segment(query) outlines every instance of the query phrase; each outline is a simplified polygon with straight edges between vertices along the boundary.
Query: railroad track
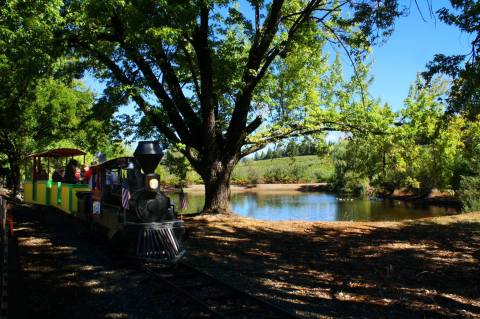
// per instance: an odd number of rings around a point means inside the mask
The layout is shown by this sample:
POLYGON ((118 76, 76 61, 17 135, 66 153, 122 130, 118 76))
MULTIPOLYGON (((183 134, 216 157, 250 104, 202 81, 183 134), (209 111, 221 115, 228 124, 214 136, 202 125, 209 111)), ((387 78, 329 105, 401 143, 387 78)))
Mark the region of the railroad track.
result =
POLYGON ((255 318, 253 319, 272 318, 300 318, 273 304, 255 297, 187 264, 179 262, 173 267, 164 267, 153 264, 148 264, 143 267, 146 272, 156 280, 155 283, 161 289, 160 293, 168 294, 172 298, 172 293, 176 294, 179 301, 176 306, 181 309, 182 318, 217 318, 240 319, 255 318))

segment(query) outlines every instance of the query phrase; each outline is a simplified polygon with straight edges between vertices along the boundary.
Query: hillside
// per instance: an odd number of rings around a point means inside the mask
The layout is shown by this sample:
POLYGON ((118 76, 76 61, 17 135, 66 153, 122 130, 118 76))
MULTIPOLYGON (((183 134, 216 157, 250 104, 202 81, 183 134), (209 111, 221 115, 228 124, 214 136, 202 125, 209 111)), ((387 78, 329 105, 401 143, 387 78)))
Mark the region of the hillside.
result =
MULTIPOLYGON (((236 185, 263 183, 281 183, 314 182, 327 182, 331 180, 334 171, 334 167, 331 159, 327 157, 321 157, 313 155, 308 155, 304 156, 300 156, 261 160, 256 161, 247 159, 239 163, 232 173, 231 184, 236 185)), ((160 174, 162 182, 168 185, 173 185, 179 183, 178 177, 171 173, 165 165, 159 165, 156 171, 160 174)), ((189 171, 187 175, 187 184, 201 184, 202 181, 199 175, 193 171, 189 171)))
POLYGON ((307 182, 326 182, 330 180, 333 174, 334 170, 333 164, 330 158, 311 155, 301 156, 261 160, 257 161, 249 160, 244 161, 238 164, 232 175, 232 184, 267 183, 284 183, 307 182))

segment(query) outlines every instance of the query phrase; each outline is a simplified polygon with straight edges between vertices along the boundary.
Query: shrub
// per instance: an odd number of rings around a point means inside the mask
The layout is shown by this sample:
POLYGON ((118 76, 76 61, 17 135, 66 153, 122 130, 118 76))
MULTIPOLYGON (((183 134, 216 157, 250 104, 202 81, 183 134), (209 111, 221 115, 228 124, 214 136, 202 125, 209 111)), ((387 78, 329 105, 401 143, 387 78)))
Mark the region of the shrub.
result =
POLYGON ((261 179, 260 175, 254 167, 250 166, 248 166, 247 171, 247 180, 249 184, 256 184, 261 183, 261 179))
POLYGON ((306 167, 303 165, 292 165, 289 170, 289 176, 292 180, 294 182, 299 182, 304 178, 305 174, 306 167))
POLYGON ((243 174, 239 174, 238 172, 234 170, 231 177, 231 184, 238 185, 244 185, 248 184, 247 178, 243 174))
POLYGON ((464 211, 480 211, 480 176, 462 176, 461 181, 460 179, 459 197, 462 203, 464 211))
POLYGON ((334 179, 333 173, 331 171, 325 170, 319 170, 314 172, 315 180, 316 182, 323 183, 329 183, 333 181, 334 179))
POLYGON ((267 170, 264 175, 264 179, 266 183, 286 183, 288 180, 288 176, 287 171, 283 169, 278 167, 274 167, 267 170))
POLYGON ((341 189, 342 192, 350 194, 357 196, 367 196, 370 187, 368 178, 365 178, 351 172, 347 172, 343 178, 343 186, 341 189))
POLYGON ((264 175, 264 181, 267 183, 293 183, 302 181, 305 175, 306 166, 302 165, 294 165, 289 166, 277 167, 273 167, 267 170, 264 175))

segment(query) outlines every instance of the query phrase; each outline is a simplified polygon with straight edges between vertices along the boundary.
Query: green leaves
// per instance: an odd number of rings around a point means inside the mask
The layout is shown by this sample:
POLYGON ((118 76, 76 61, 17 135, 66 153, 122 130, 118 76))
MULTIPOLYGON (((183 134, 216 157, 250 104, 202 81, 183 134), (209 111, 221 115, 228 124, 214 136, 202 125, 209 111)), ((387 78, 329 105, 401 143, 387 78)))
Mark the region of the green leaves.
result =
MULTIPOLYGON (((378 103, 374 103, 363 112, 353 108, 353 113, 348 113, 351 117, 368 118, 369 124, 365 126, 365 132, 354 133, 338 147, 343 148, 343 152, 338 153, 336 162, 338 179, 341 185, 354 174, 357 180, 365 178, 373 185, 379 187, 406 187, 418 190, 429 190, 433 188, 458 188, 458 177, 460 166, 465 159, 469 157, 467 143, 470 139, 469 144, 479 136, 463 117, 457 115, 447 119, 444 115, 445 106, 444 97, 448 89, 448 82, 440 78, 433 80, 431 86, 427 87, 423 86, 423 80, 419 77, 412 86, 408 96, 405 100, 405 106, 400 111, 395 113, 387 106, 381 107, 378 103), (374 134, 375 130, 384 134, 374 134)), ((477 140, 473 145, 479 144, 477 140)))
POLYGON ((37 1, 9 0, 0 9, 0 154, 8 157, 12 174, 19 175, 13 172, 27 154, 56 145, 69 145, 91 150, 111 145, 112 131, 110 124, 110 113, 108 118, 97 118, 92 114, 94 99, 93 94, 84 88, 81 83, 75 80, 76 76, 83 74, 82 66, 83 60, 66 56, 64 38, 58 35, 70 17, 68 11, 61 11, 64 2, 60 0, 37 1))

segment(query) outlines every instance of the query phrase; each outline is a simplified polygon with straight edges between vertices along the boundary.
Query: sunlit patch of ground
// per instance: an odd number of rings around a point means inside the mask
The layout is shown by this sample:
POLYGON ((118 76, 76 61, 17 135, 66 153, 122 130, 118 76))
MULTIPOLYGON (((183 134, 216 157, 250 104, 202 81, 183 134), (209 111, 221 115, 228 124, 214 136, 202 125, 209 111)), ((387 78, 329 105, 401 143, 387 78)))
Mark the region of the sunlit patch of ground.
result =
POLYGON ((318 317, 415 318, 449 317, 456 318, 480 318, 480 212, 400 222, 274 222, 260 221, 234 216, 212 216, 191 218, 186 221, 191 233, 188 261, 231 283, 288 308, 301 316, 314 318, 318 317))

